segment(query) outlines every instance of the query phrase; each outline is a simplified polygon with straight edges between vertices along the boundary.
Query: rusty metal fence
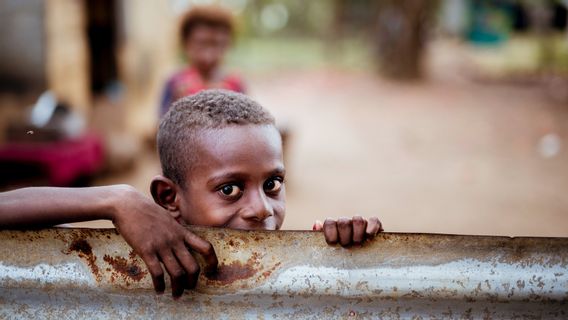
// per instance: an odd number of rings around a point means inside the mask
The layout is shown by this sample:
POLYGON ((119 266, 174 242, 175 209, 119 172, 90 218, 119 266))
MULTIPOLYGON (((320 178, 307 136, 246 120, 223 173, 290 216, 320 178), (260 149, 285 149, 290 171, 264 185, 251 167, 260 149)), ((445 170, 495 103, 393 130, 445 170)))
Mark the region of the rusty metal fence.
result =
POLYGON ((82 319, 197 318, 214 319, 372 319, 439 318, 472 319, 568 319, 568 238, 523 238, 385 233, 362 246, 348 249, 327 246, 321 234, 312 232, 251 232, 220 229, 191 228, 214 244, 220 260, 219 272, 212 278, 201 276, 196 290, 185 294, 176 301, 168 294, 156 295, 144 264, 114 230, 74 229, 51 229, 36 231, 0 231, 0 319, 82 319))

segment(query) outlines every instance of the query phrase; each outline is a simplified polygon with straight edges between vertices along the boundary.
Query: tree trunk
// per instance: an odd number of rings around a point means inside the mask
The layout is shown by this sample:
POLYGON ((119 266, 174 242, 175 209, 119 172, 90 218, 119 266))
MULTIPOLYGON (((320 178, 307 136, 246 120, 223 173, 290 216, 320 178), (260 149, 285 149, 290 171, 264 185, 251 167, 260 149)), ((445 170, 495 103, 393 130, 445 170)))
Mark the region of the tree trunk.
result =
POLYGON ((402 80, 412 80, 421 78, 423 74, 422 63, 429 26, 437 5, 438 1, 410 0, 381 0, 378 5, 375 28, 373 32, 373 39, 375 47, 376 57, 379 63, 381 73, 387 77, 402 80))

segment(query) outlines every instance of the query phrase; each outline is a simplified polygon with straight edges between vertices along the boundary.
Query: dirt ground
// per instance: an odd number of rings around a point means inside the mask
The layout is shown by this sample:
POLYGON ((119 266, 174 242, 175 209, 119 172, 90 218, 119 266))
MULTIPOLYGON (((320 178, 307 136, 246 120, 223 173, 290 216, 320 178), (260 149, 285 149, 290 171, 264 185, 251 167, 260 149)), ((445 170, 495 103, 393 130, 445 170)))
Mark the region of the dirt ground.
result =
MULTIPOLYGON (((561 142, 568 141, 568 107, 547 102, 542 90, 537 87, 466 81, 447 78, 412 84, 392 83, 364 73, 321 70, 271 73, 249 77, 250 94, 274 113, 280 124, 290 129, 291 137, 287 150, 287 216, 284 229, 309 229, 315 219, 354 215, 379 216, 388 232, 422 232, 519 236, 568 236, 568 154, 561 142)), ((98 180, 96 184, 117 183, 130 183, 146 193, 150 179, 159 172, 158 162, 152 150, 142 154, 134 171, 98 180)))

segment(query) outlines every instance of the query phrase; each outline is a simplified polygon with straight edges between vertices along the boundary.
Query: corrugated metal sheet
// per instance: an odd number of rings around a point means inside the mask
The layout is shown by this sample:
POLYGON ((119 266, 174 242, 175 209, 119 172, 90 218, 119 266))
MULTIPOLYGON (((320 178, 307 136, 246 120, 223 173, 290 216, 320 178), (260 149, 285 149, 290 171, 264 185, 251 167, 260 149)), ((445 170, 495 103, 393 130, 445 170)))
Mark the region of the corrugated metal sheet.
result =
POLYGON ((220 319, 259 318, 268 319, 343 318, 354 319, 397 318, 507 318, 568 318, 568 238, 519 238, 385 233, 363 246, 349 249, 327 246, 321 234, 312 232, 251 232, 216 229, 194 228, 196 232, 213 243, 220 259, 219 273, 213 279, 202 276, 196 290, 185 294, 178 300, 173 300, 169 294, 155 295, 143 263, 114 230, 66 229, 52 229, 37 231, 0 231, 0 318, 51 318, 73 319, 90 318, 208 318, 220 319))

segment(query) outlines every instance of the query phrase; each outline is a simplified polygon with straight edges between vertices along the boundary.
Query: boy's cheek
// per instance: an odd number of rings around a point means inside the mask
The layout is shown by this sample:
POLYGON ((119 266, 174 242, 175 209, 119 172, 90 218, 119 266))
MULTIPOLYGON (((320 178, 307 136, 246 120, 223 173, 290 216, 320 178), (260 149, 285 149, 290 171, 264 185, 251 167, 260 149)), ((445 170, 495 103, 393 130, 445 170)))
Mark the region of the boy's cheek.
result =
POLYGON ((276 226, 276 230, 280 230, 284 221, 286 214, 286 210, 285 201, 283 201, 279 204, 278 208, 275 208, 275 214, 276 226))
POLYGON ((232 219, 233 215, 231 210, 227 210, 223 208, 214 208, 206 207, 208 208, 195 209, 182 215, 186 223, 204 226, 218 227, 222 227, 227 225, 232 219))
POLYGON ((182 215, 186 223, 204 226, 219 227, 226 227, 234 229, 247 229, 248 227, 246 221, 242 221, 239 217, 242 210, 242 205, 240 201, 234 202, 229 202, 219 198, 216 192, 211 194, 205 193, 193 196, 194 201, 187 201, 183 209, 182 215))

